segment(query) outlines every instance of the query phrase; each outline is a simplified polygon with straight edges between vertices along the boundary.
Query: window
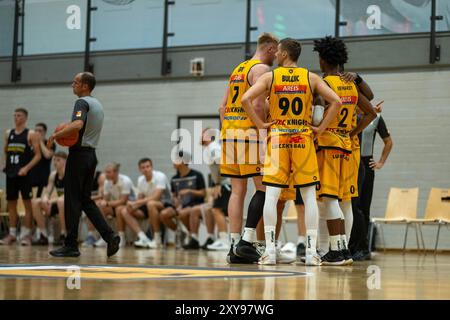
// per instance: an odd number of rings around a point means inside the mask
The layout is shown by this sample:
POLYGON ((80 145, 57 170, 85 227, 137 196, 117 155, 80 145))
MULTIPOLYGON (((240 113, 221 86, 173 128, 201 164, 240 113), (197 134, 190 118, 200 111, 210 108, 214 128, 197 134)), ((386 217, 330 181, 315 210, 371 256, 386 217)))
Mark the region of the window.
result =
POLYGON ((144 48, 153 48, 162 46, 162 41, 164 10, 164 0, 94 0, 93 3, 98 9, 92 13, 92 20, 91 37, 98 39, 90 45, 93 51, 144 48))
POLYGON ((175 35, 169 38, 169 45, 173 46, 194 45, 245 42, 246 13, 246 0, 178 0, 169 10, 170 14, 169 23, 169 31, 174 33, 175 35))
POLYGON ((429 32, 430 28, 431 0, 397 0, 393 1, 379 0, 343 0, 341 3, 341 21, 345 21, 348 25, 340 27, 340 36, 354 36, 409 33, 429 32))
POLYGON ((256 41, 259 34, 263 32, 271 32, 280 38, 290 37, 300 39, 317 38, 329 35, 334 35, 335 11, 334 0, 280 0, 276 1, 270 0, 253 0, 251 5, 252 7, 252 26, 258 27, 257 31, 252 32, 252 41, 256 41))
POLYGON ((444 17, 443 18, 443 20, 437 21, 436 24, 436 30, 439 31, 450 31, 450 0, 437 0, 437 4, 436 15, 444 17))
POLYGON ((82 0, 26 0, 25 5, 24 32, 24 55, 55 53, 80 52, 84 50, 86 15, 86 1, 82 0))
POLYGON ((7 0, 5 1, 0 1, 0 56, 11 56, 12 54, 13 41, 14 27, 14 22, 15 0, 7 0))

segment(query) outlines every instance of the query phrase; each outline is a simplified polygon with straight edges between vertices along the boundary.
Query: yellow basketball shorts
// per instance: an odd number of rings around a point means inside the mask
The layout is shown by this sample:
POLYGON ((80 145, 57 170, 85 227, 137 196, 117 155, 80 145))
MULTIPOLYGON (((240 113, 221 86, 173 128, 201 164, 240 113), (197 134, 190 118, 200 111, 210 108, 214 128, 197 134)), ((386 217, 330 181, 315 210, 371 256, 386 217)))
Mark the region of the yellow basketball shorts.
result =
POLYGON ((265 150, 263 141, 247 141, 227 140, 223 140, 222 145, 222 152, 220 170, 222 176, 234 178, 248 178, 254 176, 262 175, 263 163, 263 157, 265 150))
POLYGON ((317 188, 317 194, 319 198, 325 197, 337 199, 342 199, 344 192, 345 185, 344 183, 346 170, 350 167, 350 161, 351 153, 342 150, 332 149, 323 149, 323 148, 318 151, 317 156, 320 178, 321 176, 320 183, 317 188))
POLYGON ((360 148, 352 148, 352 153, 349 157, 349 161, 344 161, 344 168, 343 170, 344 178, 341 198, 344 201, 349 201, 353 198, 358 196, 358 177, 360 161, 360 148))
POLYGON ((290 183, 295 187, 303 187, 315 185, 319 182, 319 174, 315 149, 313 139, 309 136, 299 134, 297 135, 285 135, 273 136, 268 139, 266 155, 265 154, 263 184, 269 186, 284 188, 288 188, 290 183))

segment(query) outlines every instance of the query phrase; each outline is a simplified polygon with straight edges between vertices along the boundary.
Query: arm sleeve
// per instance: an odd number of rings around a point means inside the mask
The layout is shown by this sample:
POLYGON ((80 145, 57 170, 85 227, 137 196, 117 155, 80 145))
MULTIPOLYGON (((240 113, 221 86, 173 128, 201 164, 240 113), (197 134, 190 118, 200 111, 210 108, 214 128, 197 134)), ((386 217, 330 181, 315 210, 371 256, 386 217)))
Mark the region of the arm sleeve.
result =
POLYGON ((379 134, 382 139, 388 138, 390 135, 390 133, 383 118, 383 117, 380 116, 380 118, 378 122, 377 129, 377 130, 379 134))
POLYGON ((72 121, 81 120, 84 122, 86 122, 87 116, 88 111, 89 113, 89 105, 86 101, 82 99, 78 99, 75 103, 72 116, 72 121))

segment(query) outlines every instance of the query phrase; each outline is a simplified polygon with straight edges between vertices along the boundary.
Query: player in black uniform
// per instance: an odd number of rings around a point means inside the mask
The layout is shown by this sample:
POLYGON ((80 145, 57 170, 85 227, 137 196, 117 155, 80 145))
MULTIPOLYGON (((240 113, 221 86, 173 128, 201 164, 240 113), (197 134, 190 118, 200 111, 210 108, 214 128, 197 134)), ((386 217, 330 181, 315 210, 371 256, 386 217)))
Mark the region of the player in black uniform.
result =
POLYGON ((16 231, 18 217, 17 212, 17 202, 20 192, 22 197, 25 209, 25 218, 24 223, 21 228, 20 240, 22 245, 31 245, 32 208, 31 202, 32 194, 32 185, 29 171, 41 160, 41 154, 38 135, 34 131, 27 128, 26 126, 28 115, 28 110, 21 108, 17 108, 14 113, 15 128, 5 132, 4 141, 4 145, 5 165, 3 170, 6 174, 6 188, 9 217, 9 234, 0 241, 0 244, 9 245, 13 243, 17 240, 17 229, 16 231))

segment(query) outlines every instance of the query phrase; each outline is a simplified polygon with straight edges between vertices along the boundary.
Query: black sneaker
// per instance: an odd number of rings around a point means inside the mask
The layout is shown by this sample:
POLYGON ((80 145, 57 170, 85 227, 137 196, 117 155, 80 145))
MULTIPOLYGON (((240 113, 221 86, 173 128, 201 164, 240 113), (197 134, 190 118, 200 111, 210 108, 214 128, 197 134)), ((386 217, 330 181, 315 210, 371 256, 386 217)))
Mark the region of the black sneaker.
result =
POLYGON ((116 234, 110 239, 110 240, 107 244, 107 257, 110 257, 114 255, 119 250, 120 246, 119 247, 120 241, 120 236, 116 234))
POLYGON ((253 244, 242 239, 241 239, 235 247, 234 250, 234 254, 239 257, 249 261, 252 262, 257 262, 261 256, 253 244))
POLYGON ((342 253, 342 251, 335 251, 331 250, 321 258, 322 261, 322 265, 339 266, 345 265, 345 259, 342 253))
POLYGON ((32 245, 43 246, 45 246, 49 244, 48 240, 47 236, 46 238, 43 234, 41 234, 38 240, 32 242, 32 245))
POLYGON ((299 243, 297 246, 297 256, 300 257, 304 257, 306 254, 306 247, 304 243, 299 243))
POLYGON ((343 249, 345 250, 341 250, 342 254, 344 257, 345 261, 345 265, 351 265, 353 262, 352 256, 349 250, 347 249, 343 249))
POLYGON ((354 261, 362 261, 371 260, 371 253, 369 251, 365 250, 361 250, 356 252, 355 253, 352 257, 354 261))
POLYGON ((200 247, 199 243, 196 239, 192 238, 191 238, 188 244, 184 245, 183 248, 183 249, 188 250, 196 250, 200 249, 200 247))
POLYGON ((49 252, 49 254, 53 256, 54 257, 79 257, 80 255, 78 248, 73 248, 65 246, 64 246, 60 248, 49 252))
POLYGON ((204 244, 201 247, 201 249, 206 250, 208 250, 207 246, 214 243, 214 240, 212 238, 208 237, 204 244))
POLYGON ((232 245, 228 254, 226 258, 228 264, 252 264, 253 262, 248 260, 244 258, 242 258, 236 255, 235 254, 233 251, 233 245, 232 245))

